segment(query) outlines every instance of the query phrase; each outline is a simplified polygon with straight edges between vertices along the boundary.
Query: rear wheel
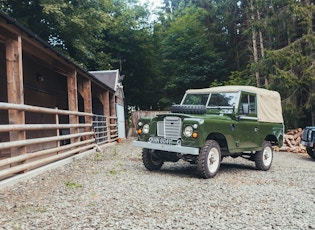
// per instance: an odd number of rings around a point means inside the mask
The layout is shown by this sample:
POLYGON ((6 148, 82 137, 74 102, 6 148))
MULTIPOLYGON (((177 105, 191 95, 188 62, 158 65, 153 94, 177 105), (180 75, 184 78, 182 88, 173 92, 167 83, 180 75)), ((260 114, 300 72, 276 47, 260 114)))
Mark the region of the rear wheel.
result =
POLYGON ((307 147, 306 149, 308 154, 311 158, 315 159, 315 149, 313 148, 307 147))
POLYGON ((207 179, 215 176, 217 173, 219 169, 221 160, 221 153, 219 144, 215 141, 213 140, 209 140, 207 141, 206 141, 198 157, 198 161, 197 170, 201 177, 207 179))
POLYGON ((151 171, 158 170, 161 168, 164 163, 164 160, 155 155, 155 150, 149 149, 145 149, 145 147, 142 151, 142 157, 143 163, 146 168, 151 171))
POLYGON ((255 156, 255 160, 256 168, 260 170, 266 171, 270 169, 273 159, 273 151, 272 146, 270 142, 264 142, 262 150, 256 153, 255 156))

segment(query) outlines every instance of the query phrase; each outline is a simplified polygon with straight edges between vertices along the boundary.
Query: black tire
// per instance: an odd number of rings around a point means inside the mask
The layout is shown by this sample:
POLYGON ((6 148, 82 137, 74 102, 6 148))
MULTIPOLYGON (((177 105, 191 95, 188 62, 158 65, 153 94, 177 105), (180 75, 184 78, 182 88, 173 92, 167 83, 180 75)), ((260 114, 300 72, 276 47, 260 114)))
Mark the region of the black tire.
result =
POLYGON ((273 158, 273 150, 272 146, 270 142, 264 142, 262 150, 256 153, 254 158, 255 162, 256 168, 260 170, 265 171, 269 170, 272 164, 273 158))
POLYGON ((146 168, 151 171, 159 170, 162 166, 164 164, 164 160, 160 158, 159 158, 154 154, 154 150, 144 148, 142 151, 142 157, 143 163, 146 168))
POLYGON ((172 105, 170 111, 173 113, 193 114, 202 114, 206 113, 206 106, 204 105, 172 105))
POLYGON ((207 179, 214 177, 217 173, 220 167, 221 159, 221 152, 219 144, 216 141, 212 140, 207 140, 202 148, 200 153, 198 157, 197 166, 197 170, 199 174, 202 178, 207 179))
POLYGON ((307 147, 306 149, 309 156, 313 159, 315 159, 315 149, 313 148, 307 147))

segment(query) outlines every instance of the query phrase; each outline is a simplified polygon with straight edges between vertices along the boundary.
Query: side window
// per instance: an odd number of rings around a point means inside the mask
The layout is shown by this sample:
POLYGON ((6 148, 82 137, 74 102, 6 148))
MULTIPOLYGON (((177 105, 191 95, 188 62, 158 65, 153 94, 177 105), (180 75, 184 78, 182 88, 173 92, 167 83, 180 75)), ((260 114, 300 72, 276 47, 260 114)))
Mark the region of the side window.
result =
POLYGON ((257 104, 256 95, 248 94, 244 94, 244 92, 241 96, 240 106, 239 109, 239 113, 244 115, 253 116, 257 116, 257 104))

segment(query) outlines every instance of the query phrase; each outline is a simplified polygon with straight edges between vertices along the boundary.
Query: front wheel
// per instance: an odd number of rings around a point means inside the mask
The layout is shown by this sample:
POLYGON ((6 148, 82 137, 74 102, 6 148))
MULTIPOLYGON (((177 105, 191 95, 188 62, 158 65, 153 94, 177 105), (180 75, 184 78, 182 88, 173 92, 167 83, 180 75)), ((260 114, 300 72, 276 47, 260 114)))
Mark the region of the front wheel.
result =
POLYGON ((311 158, 315 159, 315 149, 313 148, 307 147, 306 149, 308 154, 311 158))
POLYGON ((270 169, 273 159, 273 151, 272 146, 270 142, 264 142, 262 150, 256 153, 255 156, 255 160, 256 168, 263 171, 266 171, 270 169))
POLYGON ((198 172, 202 178, 206 179, 214 177, 217 173, 219 169, 221 160, 221 153, 219 144, 216 141, 212 140, 208 140, 204 145, 202 148, 200 153, 198 157, 198 161, 197 168, 198 172))
POLYGON ((164 163, 164 160, 155 155, 155 151, 151 149, 143 149, 142 152, 142 157, 143 163, 146 168, 151 171, 158 170, 161 168, 164 163))

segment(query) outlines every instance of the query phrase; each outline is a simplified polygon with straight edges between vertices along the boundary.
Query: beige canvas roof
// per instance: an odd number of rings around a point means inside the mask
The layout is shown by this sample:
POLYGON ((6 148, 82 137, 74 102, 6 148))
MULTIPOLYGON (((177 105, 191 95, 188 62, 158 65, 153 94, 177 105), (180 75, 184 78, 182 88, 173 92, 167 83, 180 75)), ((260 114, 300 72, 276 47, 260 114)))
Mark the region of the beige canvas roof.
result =
POLYGON ((270 122, 283 123, 282 109, 281 104, 281 98, 279 93, 275 91, 255 87, 251 86, 242 86, 235 85, 231 86, 222 86, 209 88, 199 89, 190 89, 185 92, 190 93, 208 93, 231 92, 236 92, 243 91, 257 94, 257 115, 258 121, 265 122, 270 122))

